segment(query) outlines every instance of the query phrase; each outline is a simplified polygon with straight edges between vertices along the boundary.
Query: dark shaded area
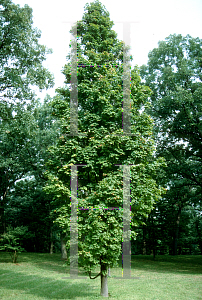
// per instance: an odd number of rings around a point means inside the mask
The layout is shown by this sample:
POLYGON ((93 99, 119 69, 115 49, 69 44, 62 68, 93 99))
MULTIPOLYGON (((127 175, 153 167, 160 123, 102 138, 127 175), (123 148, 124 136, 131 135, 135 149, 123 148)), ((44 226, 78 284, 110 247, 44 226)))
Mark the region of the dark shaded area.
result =
POLYGON ((175 256, 157 255, 155 261, 154 261, 152 256, 150 255, 136 255, 138 256, 133 255, 132 258, 131 268, 138 270, 136 269, 142 270, 144 269, 148 271, 162 273, 179 273, 197 275, 202 274, 202 257, 201 255, 195 256, 175 256))
MULTIPOLYGON (((0 288, 5 288, 5 284, 3 280, 3 276, 7 277, 6 278, 6 282, 10 278, 18 278, 18 284, 10 282, 10 288, 17 290, 23 290, 28 293, 34 296, 43 297, 46 299, 75 299, 82 294, 84 298, 85 297, 96 295, 96 292, 90 291, 93 289, 89 288, 87 282, 79 283, 78 281, 74 282, 75 281, 70 279, 67 281, 59 278, 54 280, 51 278, 47 278, 41 277, 37 275, 28 275, 22 272, 18 272, 6 271, 4 270, 1 276, 0 288), (51 285, 51 290, 49 294, 47 291, 45 285, 51 285), (27 282, 32 281, 32 288, 30 288, 30 293, 27 282), (54 291, 58 291, 55 294, 54 291), (53 295, 50 294, 53 293, 53 295)), ((6 287, 8 290, 8 283, 6 287)), ((49 289, 50 291, 50 286, 49 289)))

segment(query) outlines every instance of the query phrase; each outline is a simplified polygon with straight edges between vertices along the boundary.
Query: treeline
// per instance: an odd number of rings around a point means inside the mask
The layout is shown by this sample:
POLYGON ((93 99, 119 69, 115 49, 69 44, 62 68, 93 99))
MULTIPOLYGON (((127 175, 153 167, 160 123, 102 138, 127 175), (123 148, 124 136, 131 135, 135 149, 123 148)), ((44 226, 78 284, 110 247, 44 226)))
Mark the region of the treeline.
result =
MULTIPOLYGON (((75 157, 79 157, 81 163, 87 162, 89 169, 82 171, 79 183, 86 195, 95 189, 107 173, 112 172, 109 178, 105 180, 106 187, 100 186, 98 191, 104 200, 105 190, 113 185, 119 187, 119 178, 114 167, 108 166, 111 159, 115 165, 122 156, 126 163, 134 148, 136 157, 131 163, 137 161, 140 166, 134 173, 133 190, 130 197, 135 207, 132 211, 132 225, 133 229, 132 254, 202 254, 202 114, 202 40, 188 36, 171 35, 150 52, 148 64, 132 70, 131 98, 133 111, 132 126, 138 138, 128 141, 123 138, 120 143, 114 138, 108 138, 107 132, 114 132, 121 121, 122 109, 118 105, 122 102, 121 67, 95 70, 84 68, 79 71, 80 128, 82 132, 88 133, 87 140, 68 138, 70 120, 69 113, 70 92, 68 86, 58 89, 52 100, 48 95, 42 104, 36 97, 33 91, 36 86, 41 89, 53 87, 53 76, 42 64, 50 50, 39 44, 40 32, 32 27, 32 10, 26 4, 23 9, 8 0, 1 2, 0 27, 0 201, 0 250, 24 250, 34 252, 57 252, 62 250, 63 258, 66 258, 66 245, 69 241, 69 183, 70 173, 66 165, 75 163, 75 157), (99 95, 104 94, 113 100, 113 105, 107 102, 99 95), (104 138, 100 130, 101 127, 106 129, 104 138), (95 157, 91 156, 95 149, 99 148, 95 157), (100 163, 95 167, 97 157, 100 163), (90 144, 95 136, 94 145, 90 144), (104 106, 104 114, 100 113, 104 106), (92 80, 97 80, 93 86, 92 80)), ((86 56, 90 61, 94 59, 102 63, 113 59, 117 66, 123 62, 122 44, 117 40, 110 26, 112 26, 106 13, 105 27, 109 26, 110 34, 102 31, 102 39, 109 41, 102 44, 85 36, 87 28, 78 25, 78 35, 82 36, 86 51, 84 60, 82 47, 78 48, 80 63, 87 63, 86 56), (106 52, 101 49, 104 45, 109 48, 106 52), (97 53, 91 50, 96 47, 97 53)), ((66 77, 66 84, 70 83, 70 63, 66 63, 63 72, 66 77)), ((110 194, 109 199, 117 206, 114 194, 110 194)), ((90 16, 86 13, 84 21, 90 16)), ((116 194, 117 200, 121 194, 116 194)), ((87 8, 92 9, 93 5, 87 8)))

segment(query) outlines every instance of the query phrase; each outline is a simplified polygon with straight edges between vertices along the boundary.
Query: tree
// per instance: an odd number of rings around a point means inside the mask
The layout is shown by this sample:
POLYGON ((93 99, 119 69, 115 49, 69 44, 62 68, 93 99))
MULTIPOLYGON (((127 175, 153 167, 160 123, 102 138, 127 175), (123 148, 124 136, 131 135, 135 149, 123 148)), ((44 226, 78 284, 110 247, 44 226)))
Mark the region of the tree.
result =
POLYGON ((32 10, 27 4, 22 8, 18 5, 13 4, 11 0, 2 0, 0 7, 0 75, 0 94, 1 100, 17 99, 30 100, 34 94, 31 88, 33 85, 38 86, 41 90, 53 86, 53 77, 47 69, 43 67, 42 63, 46 58, 46 54, 51 53, 51 50, 38 43, 41 34, 39 30, 33 27, 32 14, 32 10))
POLYGON ((29 155, 31 150, 33 146, 34 132, 35 128, 35 122, 33 117, 30 113, 29 109, 24 110, 22 105, 18 104, 16 105, 12 104, 14 105, 10 105, 9 110, 4 110, 7 112, 2 114, 1 113, 2 119, 0 122, 1 144, 0 142, 0 166, 1 178, 0 189, 1 193, 0 216, 1 228, 5 233, 6 227, 4 220, 4 211, 6 204, 6 199, 10 190, 14 185, 16 181, 20 179, 25 175, 31 170, 31 166, 33 162, 33 157, 29 155))
POLYGON ((162 198, 156 205, 155 209, 153 209, 146 220, 144 225, 139 227, 137 231, 137 239, 132 244, 133 254, 146 254, 155 256, 156 255, 174 254, 174 250, 178 255, 187 254, 192 254, 196 255, 201 253, 201 209, 197 209, 194 205, 188 205, 182 208, 179 216, 179 207, 167 198, 162 198), (177 223, 177 217, 179 218, 177 223), (175 248, 177 242, 177 248, 175 248))
MULTIPOLYGON (((61 134, 55 146, 49 147, 50 157, 47 174, 49 181, 45 189, 47 193, 52 193, 58 206, 55 210, 56 221, 64 231, 70 236, 70 215, 71 209, 69 184, 71 176, 70 166, 79 164, 85 165, 78 171, 78 208, 83 206, 84 210, 78 209, 78 234, 79 262, 91 279, 101 276, 101 295, 108 297, 107 276, 107 268, 115 266, 120 255, 121 251, 123 223, 123 213, 121 209, 107 210, 107 207, 121 208, 123 204, 123 177, 122 172, 116 165, 131 165, 131 198, 132 216, 131 225, 133 229, 139 224, 141 217, 147 215, 160 194, 160 190, 157 186, 153 177, 156 169, 161 163, 153 157, 154 147, 152 136, 152 120, 141 108, 147 105, 147 99, 150 94, 150 90, 141 84, 137 66, 131 72, 131 128, 132 136, 123 133, 122 124, 122 86, 123 64, 123 51, 128 51, 123 42, 119 41, 116 34, 112 29, 113 24, 106 9, 98 0, 85 6, 85 12, 81 21, 77 22, 78 48, 78 99, 79 104, 78 115, 78 132, 85 135, 70 136, 70 88, 64 88, 58 89, 58 94, 54 98, 52 103, 55 115, 61 120, 61 134), (100 272, 96 275, 91 275, 96 267, 100 267, 100 272)), ((65 65, 63 73, 66 77, 66 83, 70 84, 71 63, 70 61, 65 65)), ((135 234, 133 230, 133 238, 135 234)))
POLYGON ((202 53, 202 40, 188 36, 184 37, 175 34, 168 37, 163 41, 159 42, 158 48, 153 49, 148 56, 149 58, 147 66, 143 65, 140 72, 145 83, 152 89, 153 93, 151 96, 151 105, 148 111, 154 119, 155 123, 154 129, 156 138, 157 148, 157 154, 166 158, 167 162, 167 167, 164 171, 164 176, 166 176, 166 182, 163 178, 165 184, 168 189, 166 199, 172 202, 177 209, 175 221, 175 232, 173 250, 173 254, 177 254, 177 245, 180 217, 183 208, 192 204, 201 206, 202 172, 202 106, 201 102, 202 90, 202 75, 201 77, 202 63, 201 57, 202 53))
MULTIPOLYGON (((55 247, 57 242, 54 235, 53 228, 52 219, 50 215, 50 205, 51 199, 46 195, 42 189, 43 185, 43 182, 38 181, 32 176, 22 180, 18 181, 14 186, 8 195, 6 204, 4 217, 7 225, 7 232, 11 228, 15 229, 17 227, 26 226, 29 234, 23 240, 21 245, 26 251, 37 252, 50 252, 51 242, 55 247)), ((57 250, 57 247, 54 249, 57 250)))
POLYGON ((7 251, 10 255, 13 263, 17 263, 18 254, 25 250, 25 249, 21 247, 20 242, 26 234, 27 232, 27 228, 22 226, 23 227, 16 227, 15 230, 11 230, 11 229, 6 233, 0 235, 0 251, 3 250, 7 251))
POLYGON ((28 251, 46 252, 53 251, 53 246, 57 252, 58 246, 57 235, 58 229, 53 223, 51 215, 51 197, 46 195, 42 189, 46 179, 44 175, 45 169, 45 164, 48 158, 48 154, 46 150, 48 146, 53 144, 58 134, 57 130, 58 126, 56 121, 51 114, 50 98, 48 95, 44 101, 44 105, 37 101, 27 112, 24 107, 19 106, 19 111, 16 111, 15 118, 9 120, 9 124, 4 122, 2 128, 2 142, 1 146, 2 154, 2 163, 8 163, 7 172, 7 177, 2 175, 2 179, 5 179, 5 187, 1 186, 5 191, 3 211, 2 215, 5 233, 7 227, 14 228, 20 226, 27 226, 29 232, 32 237, 32 241, 29 239, 23 242, 23 247, 28 251))
POLYGON ((32 154, 36 155, 36 148, 33 144, 36 134, 35 130, 37 125, 32 112, 35 105, 33 87, 37 86, 41 89, 47 88, 53 86, 53 77, 48 70, 43 67, 43 62, 50 51, 44 46, 39 44, 40 32, 32 26, 32 9, 26 5, 22 8, 18 5, 13 4, 11 0, 2 0, 0 6, 0 79, 0 173, 1 177, 0 186, 0 232, 6 232, 6 227, 4 215, 4 210, 8 193, 16 181, 29 173, 34 166, 32 154))

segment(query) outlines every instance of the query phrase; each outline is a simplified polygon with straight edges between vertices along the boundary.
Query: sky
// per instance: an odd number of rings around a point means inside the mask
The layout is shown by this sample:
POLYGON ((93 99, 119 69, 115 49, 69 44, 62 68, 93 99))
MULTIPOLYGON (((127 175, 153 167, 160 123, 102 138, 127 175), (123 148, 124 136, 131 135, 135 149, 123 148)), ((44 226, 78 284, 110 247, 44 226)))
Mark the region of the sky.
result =
MULTIPOLYGON (((202 39, 202 0, 126 0, 122 1, 112 0, 100 0, 110 14, 110 18, 115 24, 112 29, 116 31, 120 40, 123 40, 123 21, 131 21, 131 46, 131 53, 133 57, 132 66, 136 65, 140 66, 147 63, 148 53, 154 48, 158 46, 158 41, 163 40, 172 33, 181 34, 185 37, 188 33, 193 37, 198 37, 202 39)), ((54 96, 56 88, 64 86, 64 76, 61 71, 66 62, 66 57, 70 50, 69 45, 71 37, 69 31, 71 28, 71 24, 81 19, 84 12, 84 5, 93 1, 85 0, 59 0, 55 1, 45 0, 13 0, 13 3, 18 4, 22 7, 27 3, 33 10, 33 26, 41 30, 41 36, 40 43, 52 49, 53 53, 48 55, 44 64, 55 77, 55 84, 54 88, 42 92, 36 91, 38 96, 42 101, 47 92, 50 96, 54 96)))

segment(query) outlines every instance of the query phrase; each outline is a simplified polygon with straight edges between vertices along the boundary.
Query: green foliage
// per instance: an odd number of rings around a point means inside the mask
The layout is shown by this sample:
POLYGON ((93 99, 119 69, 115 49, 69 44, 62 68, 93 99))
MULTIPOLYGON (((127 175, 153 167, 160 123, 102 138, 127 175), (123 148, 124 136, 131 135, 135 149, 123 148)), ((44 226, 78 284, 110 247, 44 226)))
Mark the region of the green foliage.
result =
POLYGON ((148 66, 141 66, 141 75, 147 84, 152 89, 151 102, 152 104, 149 111, 154 119, 156 124, 155 130, 158 137, 159 151, 164 151, 165 154, 170 155, 169 160, 174 159, 178 160, 179 164, 184 166, 180 173, 194 182, 196 186, 201 186, 201 131, 202 127, 201 118, 202 108, 200 99, 202 95, 201 58, 202 52, 201 48, 202 42, 199 38, 193 38, 188 35, 185 38, 180 35, 171 35, 164 41, 159 42, 159 47, 152 50, 149 54, 148 66))
POLYGON ((26 238, 25 235, 29 235, 28 230, 28 228, 26 227, 20 226, 22 227, 17 227, 13 230, 10 228, 8 229, 6 233, 5 233, 0 236, 0 251, 3 250, 9 252, 10 255, 13 263, 17 263, 18 254, 26 250, 20 246, 21 240, 26 238))
POLYGON ((140 73, 146 84, 152 89, 151 101, 151 106, 147 110, 151 115, 155 122, 154 132, 156 138, 157 150, 156 155, 165 157, 167 163, 167 167, 162 169, 158 177, 159 181, 167 188, 167 195, 159 208, 163 215, 166 215, 168 226, 172 223, 174 248, 172 252, 176 254, 177 248, 177 241, 179 234, 179 223, 183 209, 189 205, 194 206, 196 210, 201 209, 202 179, 202 143, 202 107, 201 103, 202 89, 201 65, 202 49, 202 40, 198 38, 192 38, 189 34, 185 37, 176 34, 168 36, 164 41, 160 41, 158 47, 149 52, 148 58, 149 58, 147 66, 143 65, 140 73))
POLYGON ((53 144, 57 134, 57 122, 55 122, 51 114, 50 97, 47 96, 43 105, 36 101, 26 107, 24 105, 16 104, 11 106, 11 114, 10 119, 3 119, 0 126, 2 141, 0 145, 1 153, 0 157, 1 167, 1 176, 2 180, 0 183, 1 199, 0 206, 0 226, 2 233, 6 231, 6 227, 9 223, 12 227, 21 226, 27 226, 33 237, 32 241, 24 240, 23 247, 28 251, 35 251, 48 252, 50 247, 50 231, 53 229, 54 242, 58 243, 58 239, 55 232, 56 228, 52 228, 52 220, 50 214, 50 207, 51 197, 48 197, 42 190, 45 180, 45 162, 49 158, 46 150, 47 146, 53 144))
POLYGON ((32 10, 27 4, 22 8, 18 5, 13 4, 11 0, 2 0, 0 8, 0 75, 0 95, 2 99, 11 99, 15 98, 22 99, 31 99, 33 95, 30 87, 34 85, 37 86, 41 89, 47 88, 53 85, 53 77, 47 69, 42 66, 43 61, 46 59, 46 54, 51 53, 51 51, 44 46, 39 44, 38 41, 41 35, 40 31, 33 27, 32 10))
POLYGON ((20 179, 32 169, 34 156, 36 153, 34 142, 36 136, 35 129, 36 123, 31 112, 30 111, 31 107, 29 105, 26 109, 21 103, 16 104, 12 104, 0 102, 0 106, 5 107, 0 113, 0 134, 1 138, 0 149, 0 171, 2 179, 0 183, 0 232, 4 232, 6 227, 4 217, 4 209, 6 205, 6 198, 10 190, 14 185, 16 181, 20 179))
MULTIPOLYGON (((6 222, 4 213, 9 193, 14 186, 16 181, 27 176, 33 175, 34 171, 38 178, 42 176, 42 150, 40 153, 40 146, 45 142, 45 138, 39 139, 42 130, 37 129, 37 123, 33 111, 36 106, 33 89, 37 87, 40 89, 48 88, 53 86, 53 77, 47 69, 42 66, 47 54, 52 52, 44 46, 39 44, 40 32, 37 28, 33 28, 32 10, 27 4, 22 8, 18 5, 13 4, 11 0, 3 0, 0 4, 0 134, 1 138, 0 145, 0 175, 1 179, 0 184, 0 233, 6 232, 6 222)), ((48 139, 46 139, 45 147, 48 139)))
MULTIPOLYGON (((127 50, 123 42, 119 41, 116 34, 112 29, 113 22, 109 18, 109 14, 99 1, 86 5, 82 20, 77 23, 78 47, 78 68, 77 72, 78 84, 78 101, 79 105, 78 114, 79 119, 78 131, 87 135, 70 136, 70 88, 60 88, 52 103, 54 115, 58 117, 61 123, 60 136, 56 145, 49 147, 50 158, 47 164, 48 171, 47 176, 49 180, 45 188, 46 193, 53 194, 56 208, 53 212, 56 216, 56 222, 69 236, 71 207, 70 200, 70 165, 84 164, 78 171, 78 207, 89 208, 85 210, 78 209, 79 262, 89 275, 98 264, 108 267, 116 265, 121 249, 123 221, 123 210, 106 210, 107 207, 116 207, 121 208, 123 204, 123 173, 115 164, 127 165, 132 164, 131 169, 131 226, 133 230, 142 222, 141 218, 148 215, 154 203, 160 196, 161 190, 157 187, 154 177, 157 170, 162 163, 162 159, 156 160, 153 155, 155 149, 152 134, 153 122, 149 115, 139 109, 148 106, 147 100, 151 89, 142 85, 137 66, 131 72, 131 128, 132 136, 124 135, 122 127, 122 99, 123 51, 127 50)), ((69 60, 63 71, 66 77, 66 83, 70 83, 71 64, 69 60)))
POLYGON ((42 182, 37 182, 34 178, 30 179, 31 178, 19 181, 18 181, 10 192, 7 198, 7 204, 5 208, 5 218, 6 224, 8 224, 14 228, 24 226, 26 226, 29 234, 26 234, 21 242, 21 246, 27 250, 25 251, 49 252, 50 246, 50 230, 52 223, 50 216, 50 199, 45 194, 42 189, 42 182))

